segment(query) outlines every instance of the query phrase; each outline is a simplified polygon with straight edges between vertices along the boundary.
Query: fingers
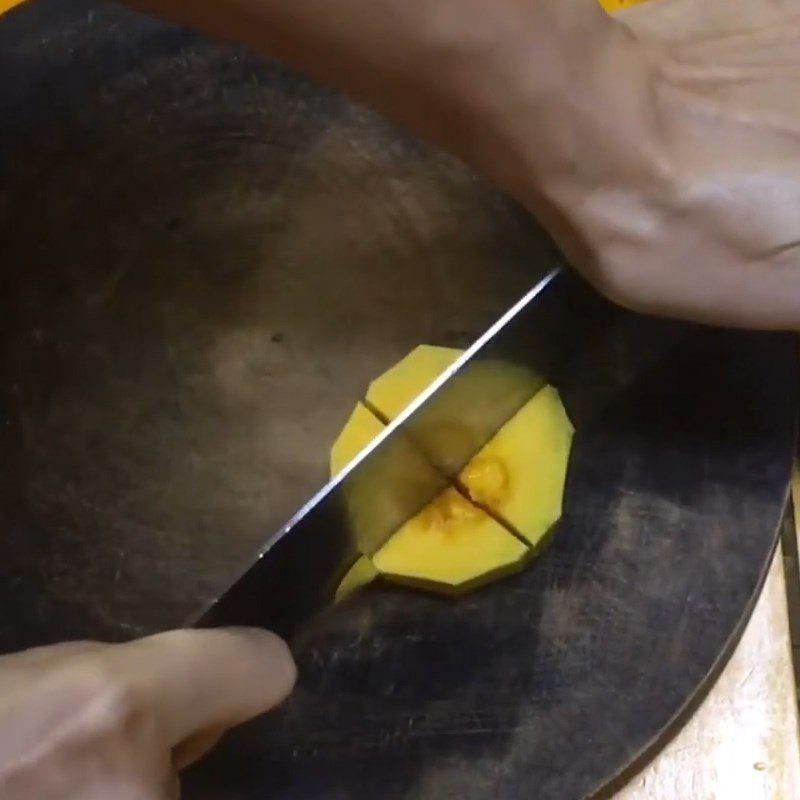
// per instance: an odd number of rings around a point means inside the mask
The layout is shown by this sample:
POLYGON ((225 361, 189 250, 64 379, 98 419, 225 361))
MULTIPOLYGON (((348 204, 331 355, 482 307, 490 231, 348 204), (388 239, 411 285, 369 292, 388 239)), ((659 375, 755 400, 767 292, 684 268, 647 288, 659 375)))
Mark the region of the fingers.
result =
POLYGON ((258 630, 232 630, 178 631, 158 635, 110 649, 106 656, 135 679, 157 716, 166 735, 169 746, 173 747, 200 733, 211 730, 224 730, 269 710, 284 700, 293 687, 296 675, 294 663, 286 644, 273 634, 258 630))
POLYGON ((102 643, 87 641, 77 641, 33 648, 17 653, 7 655, 0 657, 0 668, 24 669, 39 666, 43 666, 60 659, 100 652, 110 646, 102 643))
MULTIPOLYGON (((77 642, 39 648, 0 658, 6 689, 18 693, 34 679, 51 688, 48 694, 35 689, 31 697, 44 704, 43 715, 50 721, 53 715, 82 720, 78 738, 88 738, 107 749, 115 763, 130 763, 125 785, 138 786, 137 776, 155 780, 159 788, 135 796, 177 797, 173 784, 164 789, 163 775, 171 775, 202 757, 217 743, 226 730, 277 705, 289 694, 295 681, 295 666, 286 644, 276 636, 261 630, 175 631, 121 645, 77 642), (53 678, 43 682, 40 674, 30 668, 46 670, 53 678)), ((25 728, 37 731, 41 721, 34 720, 25 728)), ((47 721, 42 730, 52 727, 47 721)))

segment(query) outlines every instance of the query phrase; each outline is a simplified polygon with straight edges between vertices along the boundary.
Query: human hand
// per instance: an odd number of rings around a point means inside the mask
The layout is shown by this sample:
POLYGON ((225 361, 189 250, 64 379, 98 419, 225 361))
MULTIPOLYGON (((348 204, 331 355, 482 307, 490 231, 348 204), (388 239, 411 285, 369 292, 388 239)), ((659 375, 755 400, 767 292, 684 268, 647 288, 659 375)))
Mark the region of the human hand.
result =
POLYGON ((617 17, 615 36, 605 36, 594 56, 594 70, 574 76, 572 96, 559 101, 552 121, 534 117, 518 128, 517 148, 522 149, 524 138, 533 143, 527 158, 534 176, 529 189, 516 191, 543 218, 572 261, 601 291, 633 309, 714 323, 777 329, 800 329, 800 2, 796 0, 652 0, 617 17))
POLYGON ((175 631, 120 645, 77 642, 40 648, 0 658, 0 799, 5 800, 171 800, 179 797, 178 772, 204 755, 228 729, 279 704, 291 690, 295 679, 294 665, 285 643, 270 633, 247 630, 175 631))

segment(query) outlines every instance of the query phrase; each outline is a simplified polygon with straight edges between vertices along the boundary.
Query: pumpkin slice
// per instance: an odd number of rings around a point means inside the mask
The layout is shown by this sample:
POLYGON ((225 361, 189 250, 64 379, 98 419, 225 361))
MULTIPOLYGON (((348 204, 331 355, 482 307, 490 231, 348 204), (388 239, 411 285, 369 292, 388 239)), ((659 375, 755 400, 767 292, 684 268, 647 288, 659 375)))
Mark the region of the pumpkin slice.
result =
POLYGON ((355 408, 335 442, 330 452, 330 476, 335 477, 346 466, 375 438, 383 431, 384 425, 363 405, 359 403, 355 408))
MULTIPOLYGON (((336 593, 336 600, 342 600, 382 574, 388 581, 420 587, 451 594, 465 591, 521 567, 528 554, 528 548, 482 510, 471 503, 456 490, 451 488, 443 492, 413 519, 405 523, 371 559, 366 556, 360 557, 342 579, 336 593)), ((384 425, 360 403, 354 410, 331 450, 330 464, 331 476, 336 475, 383 430, 384 425)), ((356 485, 348 501, 353 526, 358 537, 360 527, 368 524, 361 507, 375 509, 375 497, 368 503, 360 503, 356 485)), ((390 492, 385 501, 391 504, 394 495, 390 492)))
MULTIPOLYGON (((457 478, 469 497, 533 545, 539 544, 549 529, 561 516, 564 485, 574 430, 556 390, 546 385, 536 393, 483 448, 461 472, 457 478)), ((462 354, 460 350, 421 345, 371 384, 366 400, 388 420, 392 420, 462 354)), ((497 389, 499 403, 504 389, 503 372, 508 370, 509 380, 506 385, 512 389, 519 385, 518 377, 510 373, 521 368, 496 362, 484 362, 469 378, 478 381, 490 381, 497 389)), ((448 440, 458 435, 458 430, 442 430, 441 436, 424 436, 438 449, 446 449, 448 440)), ((439 453, 434 453, 438 464, 444 461, 439 453)), ((481 395, 487 395, 482 386, 481 395)))
POLYGON ((530 552, 528 547, 485 512, 470 502, 455 489, 451 488, 443 492, 414 518, 401 527, 372 558, 372 563, 385 580, 451 594, 458 594, 521 568, 530 552))
MULTIPOLYGON (((350 525, 360 552, 371 553, 382 540, 387 529, 398 528, 407 521, 408 508, 420 508, 430 498, 432 488, 436 491, 436 482, 443 491, 449 484, 410 441, 399 433, 392 439, 390 448, 375 456, 367 472, 356 472, 348 478, 344 493, 350 525), (375 542, 375 536, 381 537, 380 542, 375 542)), ((354 410, 331 450, 330 459, 331 478, 335 476, 375 438, 384 430, 384 424, 360 403, 354 410)))
POLYGON ((557 392, 553 387, 547 386, 536 394, 496 435, 475 457, 460 475, 460 481, 474 502, 489 509, 534 546, 540 543, 554 523, 561 517, 563 496, 574 429, 557 392))
POLYGON ((361 556, 348 571, 340 583, 335 593, 335 602, 339 602, 347 597, 351 594, 370 583, 379 576, 379 572, 374 565, 371 559, 366 556, 361 556))
MULTIPOLYGON (((573 430, 556 390, 549 386, 539 390, 479 452, 457 476, 463 493, 453 486, 445 490, 413 519, 404 524, 371 558, 361 557, 344 578, 337 594, 341 598, 380 575, 390 581, 452 594, 463 592, 520 568, 532 552, 523 539, 535 548, 561 515, 562 500, 573 430)), ((422 345, 370 385, 365 404, 357 406, 331 451, 331 474, 336 474, 383 430, 383 420, 392 420, 462 354, 458 350, 422 345)), ((479 395, 491 402, 508 402, 507 395, 520 385, 517 366, 488 362, 478 366, 469 378, 480 383, 479 395), (484 391, 488 380, 497 400, 484 391)), ((457 437, 470 434, 444 425, 441 431, 425 431, 424 441, 437 451, 431 454, 440 465, 455 440, 458 450, 464 443, 457 437)), ((370 528, 367 509, 375 509, 374 484, 369 485, 370 498, 358 498, 358 485, 348 502, 357 537, 361 527, 370 528)), ((391 490, 382 501, 380 520, 393 503, 403 509, 408 503, 392 496, 404 488, 388 474, 386 484, 391 490)), ((467 427, 476 427, 483 411, 475 409, 476 418, 467 427)))
MULTIPOLYGON (((422 418, 414 421, 409 436, 418 448, 442 475, 454 481, 470 456, 478 451, 496 431, 492 426, 491 420, 509 418, 544 385, 543 379, 524 367, 493 359, 473 360, 463 367, 455 390, 444 389, 426 409, 422 418)), ((424 345, 417 348, 370 386, 365 403, 387 422, 393 420, 445 370, 459 358, 461 351, 424 345)))
POLYGON ((462 352, 456 349, 426 345, 420 345, 386 372, 371 383, 366 394, 366 400, 386 420, 393 420, 424 390, 458 359, 462 352))

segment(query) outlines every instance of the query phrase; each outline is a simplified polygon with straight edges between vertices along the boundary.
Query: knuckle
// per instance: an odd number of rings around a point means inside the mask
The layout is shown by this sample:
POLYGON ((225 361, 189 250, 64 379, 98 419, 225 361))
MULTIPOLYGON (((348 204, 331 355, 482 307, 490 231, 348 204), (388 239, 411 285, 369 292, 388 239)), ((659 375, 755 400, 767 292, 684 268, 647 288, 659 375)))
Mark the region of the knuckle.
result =
POLYGON ((146 706, 142 693, 132 679, 101 658, 81 668, 80 682, 84 693, 85 708, 93 728, 99 732, 128 732, 142 727, 147 721, 146 706))

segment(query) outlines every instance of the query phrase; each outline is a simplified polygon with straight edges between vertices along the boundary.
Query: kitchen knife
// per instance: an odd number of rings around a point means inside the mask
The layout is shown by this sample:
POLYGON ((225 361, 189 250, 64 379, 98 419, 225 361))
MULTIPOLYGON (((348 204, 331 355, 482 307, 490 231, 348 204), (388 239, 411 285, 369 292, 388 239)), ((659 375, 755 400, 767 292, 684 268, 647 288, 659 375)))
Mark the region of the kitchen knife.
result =
POLYGON ((547 381, 554 367, 581 345, 603 314, 604 303, 578 278, 561 268, 546 275, 492 326, 358 456, 311 499, 264 546, 244 574, 194 621, 197 626, 248 625, 267 627, 288 638, 312 616, 331 603, 340 579, 360 555, 373 555, 395 531, 444 490, 470 460, 547 381))

